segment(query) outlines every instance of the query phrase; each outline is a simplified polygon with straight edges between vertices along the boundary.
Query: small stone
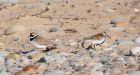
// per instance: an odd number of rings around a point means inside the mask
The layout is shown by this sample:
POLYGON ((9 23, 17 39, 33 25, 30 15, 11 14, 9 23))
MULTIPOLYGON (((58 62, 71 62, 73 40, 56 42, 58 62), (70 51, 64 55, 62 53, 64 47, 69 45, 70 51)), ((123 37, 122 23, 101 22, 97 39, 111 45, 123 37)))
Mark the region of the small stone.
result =
POLYGON ((33 63, 34 62, 38 61, 43 57, 45 56, 45 53, 38 53, 31 56, 32 58, 33 63))
POLYGON ((119 48, 119 52, 120 50, 122 54, 129 55, 130 51, 129 51, 133 46, 134 48, 134 43, 131 41, 124 39, 117 39, 117 40, 114 44, 114 46, 116 46, 118 50, 119 48))
POLYGON ((22 55, 21 60, 24 62, 20 62, 25 65, 26 65, 30 63, 30 60, 27 58, 23 56, 22 55))
POLYGON ((140 71, 136 71, 134 72, 127 75, 140 75, 140 71))
POLYGON ((98 71, 102 71, 103 65, 101 64, 95 64, 92 69, 91 72, 93 73, 98 71))
POLYGON ((49 0, 40 0, 44 3, 49 3, 49 0))
POLYGON ((66 61, 66 57, 64 57, 58 54, 52 54, 54 55, 46 56, 44 57, 47 62, 52 63, 62 64, 63 63, 66 61))
POLYGON ((0 72, 0 75, 11 75, 5 71, 6 72, 0 72))
POLYGON ((99 71, 98 72, 94 72, 90 74, 92 75, 104 75, 104 73, 99 71))
POLYGON ((79 44, 79 43, 73 40, 69 40, 69 46, 77 48, 79 44))
POLYGON ((45 72, 45 74, 43 75, 62 75, 62 73, 58 71, 54 71, 52 72, 45 72))
POLYGON ((5 61, 5 58, 1 56, 0 57, 0 65, 4 65, 5 61))
POLYGON ((116 24, 115 22, 115 27, 125 27, 129 24, 126 22, 117 22, 116 24))
POLYGON ((102 50, 106 51, 110 51, 114 49, 112 48, 105 48, 102 50))
POLYGON ((34 73, 37 69, 38 68, 34 65, 28 65, 22 69, 24 70, 22 71, 31 72, 29 73, 34 73))
POLYGON ((17 37, 13 37, 13 41, 18 41, 20 39, 17 37))
POLYGON ((124 60, 125 60, 127 65, 130 66, 135 65, 133 66, 137 65, 135 59, 132 57, 125 57, 124 60))
POLYGON ((49 32, 56 32, 60 31, 60 27, 54 27, 50 28, 49 32))
POLYGON ((116 11, 112 9, 108 9, 107 12, 111 13, 116 11))
POLYGON ((5 59, 7 57, 9 53, 6 51, 0 51, 0 56, 4 57, 5 59))
POLYGON ((139 55, 140 53, 140 47, 135 47, 131 49, 130 52, 132 55, 139 55))
POLYGON ((7 57, 8 60, 12 59, 16 60, 21 58, 21 56, 19 54, 15 53, 10 53, 7 57))
POLYGON ((2 37, 4 33, 2 32, 0 32, 0 37, 2 37))
POLYGON ((109 25, 109 30, 112 30, 113 32, 116 31, 116 29, 118 33, 118 30, 123 30, 128 27, 129 23, 125 20, 117 18, 113 19, 112 19, 109 25), (115 31, 113 31, 113 30, 114 30, 115 31))
POLYGON ((42 62, 40 63, 46 62, 45 58, 42 58, 37 61, 38 62, 42 62))
POLYGON ((5 48, 5 44, 1 42, 0 43, 0 50, 4 50, 5 48))
POLYGON ((12 52, 13 52, 14 49, 12 48, 6 48, 5 51, 12 52))
POLYGON ((124 20, 123 19, 115 18, 113 19, 112 19, 110 23, 113 24, 115 24, 119 22, 124 22, 124 20))
POLYGON ((54 46, 56 46, 56 48, 60 48, 64 47, 64 46, 61 40, 60 39, 56 39, 54 42, 54 46))
POLYGON ((5 35, 6 35, 15 34, 13 33, 24 31, 24 27, 20 25, 13 25, 9 27, 5 30, 5 35))
POLYGON ((38 68, 37 71, 39 75, 43 75, 46 69, 46 68, 45 64, 41 64, 38 68))
POLYGON ((7 57, 6 63, 10 66, 12 66, 14 64, 18 64, 21 59, 21 56, 15 53, 10 53, 7 57))
POLYGON ((65 29, 64 31, 67 33, 74 33, 79 32, 75 29, 65 29))
POLYGON ((140 44, 140 37, 138 37, 134 39, 134 41, 136 44, 140 44))
POLYGON ((134 7, 134 12, 139 12, 139 9, 135 8, 134 7))
POLYGON ((30 74, 24 71, 21 71, 14 73, 14 75, 30 75, 30 74))

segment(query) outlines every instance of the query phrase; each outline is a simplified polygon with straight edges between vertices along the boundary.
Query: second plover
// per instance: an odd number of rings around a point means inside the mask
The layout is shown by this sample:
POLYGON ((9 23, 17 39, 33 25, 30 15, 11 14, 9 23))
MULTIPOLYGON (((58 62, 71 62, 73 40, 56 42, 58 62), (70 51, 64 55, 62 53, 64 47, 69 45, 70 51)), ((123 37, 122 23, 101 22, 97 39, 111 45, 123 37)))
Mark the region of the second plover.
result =
POLYGON ((55 49, 55 47, 47 47, 46 45, 42 44, 41 45, 41 41, 40 43, 37 39, 42 39, 40 38, 39 37, 38 33, 33 32, 31 33, 30 34, 29 39, 31 46, 35 49, 39 49, 43 50, 48 51, 52 49, 55 49))
POLYGON ((103 44, 106 40, 107 36, 109 37, 110 36, 106 35, 106 33, 98 33, 90 37, 84 39, 84 41, 82 43, 82 47, 88 49, 92 48, 93 49, 95 49, 96 46, 103 44), (93 47, 93 46, 94 46, 95 47, 93 47))

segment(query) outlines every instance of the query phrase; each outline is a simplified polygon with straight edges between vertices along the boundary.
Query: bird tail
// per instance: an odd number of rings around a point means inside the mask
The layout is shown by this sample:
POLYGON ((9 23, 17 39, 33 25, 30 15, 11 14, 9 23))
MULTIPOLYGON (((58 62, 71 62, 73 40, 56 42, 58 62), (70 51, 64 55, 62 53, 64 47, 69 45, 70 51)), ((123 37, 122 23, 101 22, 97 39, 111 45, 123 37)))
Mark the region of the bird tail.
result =
POLYGON ((46 48, 47 49, 43 51, 46 52, 53 50, 58 48, 54 46, 50 46, 46 48))

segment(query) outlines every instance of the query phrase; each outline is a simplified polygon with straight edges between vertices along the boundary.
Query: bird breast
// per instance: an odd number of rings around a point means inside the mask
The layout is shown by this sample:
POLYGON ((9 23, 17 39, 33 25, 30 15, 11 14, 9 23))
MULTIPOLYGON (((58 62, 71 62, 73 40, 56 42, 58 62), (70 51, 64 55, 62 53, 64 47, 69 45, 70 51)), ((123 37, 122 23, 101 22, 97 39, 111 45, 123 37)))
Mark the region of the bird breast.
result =
POLYGON ((31 45, 35 48, 43 48, 43 49, 47 48, 47 46, 39 44, 39 43, 34 40, 29 42, 31 43, 31 45))

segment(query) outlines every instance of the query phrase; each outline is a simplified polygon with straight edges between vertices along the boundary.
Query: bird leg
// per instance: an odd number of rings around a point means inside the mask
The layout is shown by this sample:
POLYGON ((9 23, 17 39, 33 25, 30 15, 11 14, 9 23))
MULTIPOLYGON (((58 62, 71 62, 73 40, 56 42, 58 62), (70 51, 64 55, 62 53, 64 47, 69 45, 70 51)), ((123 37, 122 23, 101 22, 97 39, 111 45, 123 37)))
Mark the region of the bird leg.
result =
POLYGON ((89 47, 85 49, 87 50, 91 49, 96 50, 95 46, 95 44, 93 48, 93 45, 89 45, 91 46, 87 46, 89 47))

